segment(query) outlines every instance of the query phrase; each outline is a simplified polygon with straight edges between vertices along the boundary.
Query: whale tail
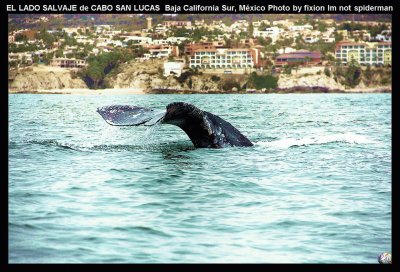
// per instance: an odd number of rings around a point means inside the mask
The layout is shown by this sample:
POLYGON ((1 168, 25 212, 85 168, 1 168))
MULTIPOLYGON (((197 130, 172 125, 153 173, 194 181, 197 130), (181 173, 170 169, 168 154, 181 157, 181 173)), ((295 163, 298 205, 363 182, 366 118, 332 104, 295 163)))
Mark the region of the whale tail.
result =
POLYGON ((103 118, 108 124, 115 126, 128 126, 149 125, 153 125, 162 119, 165 114, 165 111, 156 111, 152 109, 148 108, 135 106, 125 105, 112 105, 110 106, 98 107, 97 111, 103 118))
POLYGON ((108 124, 116 126, 132 126, 143 125, 150 126, 159 123, 175 125, 179 127, 185 132, 196 147, 206 147, 219 148, 227 146, 252 146, 251 141, 232 125, 218 116, 202 110, 191 104, 182 102, 175 102, 170 104, 166 107, 166 111, 157 111, 149 108, 126 105, 116 105, 100 107, 96 110, 108 124))

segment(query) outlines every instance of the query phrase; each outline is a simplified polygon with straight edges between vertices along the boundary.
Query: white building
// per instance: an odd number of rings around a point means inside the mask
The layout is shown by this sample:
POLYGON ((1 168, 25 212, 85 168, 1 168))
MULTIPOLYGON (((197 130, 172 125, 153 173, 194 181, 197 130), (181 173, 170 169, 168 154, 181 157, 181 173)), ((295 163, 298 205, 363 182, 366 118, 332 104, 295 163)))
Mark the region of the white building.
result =
POLYGON ((354 60, 356 62, 360 64, 379 65, 391 65, 392 61, 392 43, 390 42, 367 43, 363 42, 352 42, 344 41, 336 44, 335 57, 343 63, 349 63, 354 60))
POLYGON ((275 25, 282 25, 284 27, 289 27, 293 25, 294 23, 288 19, 284 19, 286 20, 278 20, 272 21, 272 24, 275 25))
POLYGON ((174 75, 179 77, 182 73, 182 71, 184 67, 184 63, 182 60, 181 62, 175 61, 164 62, 164 76, 174 75))
POLYGON ((167 27, 159 24, 159 25, 156 26, 154 30, 156 34, 157 33, 161 33, 159 34, 165 33, 168 29, 167 27))
POLYGON ((124 36, 125 40, 124 40, 125 42, 132 41, 137 44, 152 44, 152 38, 150 37, 134 36, 124 36))
POLYGON ((257 67, 260 62, 260 51, 254 48, 250 49, 242 48, 229 49, 223 48, 218 48, 216 49, 201 49, 195 50, 190 60, 190 67, 193 68, 250 68, 257 67))
POLYGON ((172 43, 172 44, 177 43, 179 44, 188 39, 185 37, 169 37, 165 40, 167 40, 167 42, 172 43))
POLYGON ((163 39, 156 39, 154 40, 153 40, 151 44, 156 45, 168 45, 168 41, 163 39))
POLYGON ((84 60, 72 58, 53 58, 51 61, 51 66, 55 66, 63 68, 82 68, 86 66, 86 61, 84 60))
POLYGON ((169 55, 173 55, 174 51, 172 46, 167 46, 169 47, 151 48, 149 50, 150 56, 153 58, 165 58, 171 56, 169 55))
POLYGON ((304 42, 307 43, 315 43, 319 41, 319 38, 314 36, 308 36, 304 38, 304 42))
POLYGON ((280 33, 284 32, 283 31, 283 29, 281 29, 278 27, 269 27, 262 31, 262 30, 255 29, 253 32, 253 36, 256 37, 261 37, 265 38, 267 37, 271 38, 273 43, 277 41, 279 37, 280 33))
POLYGON ((305 24, 307 25, 294 25, 289 27, 289 30, 292 31, 303 31, 309 29, 307 30, 311 30, 314 28, 309 24, 305 24))
POLYGON ((392 41, 392 37, 387 35, 379 34, 377 35, 376 35, 375 39, 381 41, 386 42, 390 42, 392 41))

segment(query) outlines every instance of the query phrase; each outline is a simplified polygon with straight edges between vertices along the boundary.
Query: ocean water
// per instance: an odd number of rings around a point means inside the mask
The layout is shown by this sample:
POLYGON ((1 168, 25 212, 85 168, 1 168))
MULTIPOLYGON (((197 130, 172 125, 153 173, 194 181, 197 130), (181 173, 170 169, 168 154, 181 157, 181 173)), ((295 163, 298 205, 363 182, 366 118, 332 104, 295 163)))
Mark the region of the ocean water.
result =
POLYGON ((391 208, 391 94, 277 94, 261 95, 56 95, 9 94, 9 263, 16 263, 254 263, 377 263, 378 254, 392 251, 391 208), (220 149, 195 149, 183 131, 173 125, 158 125, 154 127, 114 127, 107 124, 96 111, 97 107, 113 104, 128 104, 164 109, 167 104, 176 101, 188 102, 220 116, 235 126, 254 143, 254 147, 236 147, 220 149))

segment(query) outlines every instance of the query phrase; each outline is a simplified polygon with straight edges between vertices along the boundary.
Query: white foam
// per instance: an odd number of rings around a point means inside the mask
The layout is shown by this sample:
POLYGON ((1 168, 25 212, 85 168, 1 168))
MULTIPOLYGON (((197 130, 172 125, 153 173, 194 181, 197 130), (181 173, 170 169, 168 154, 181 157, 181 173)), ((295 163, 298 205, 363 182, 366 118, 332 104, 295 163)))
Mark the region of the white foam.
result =
POLYGON ((300 146, 316 144, 323 144, 336 142, 340 142, 354 144, 369 144, 375 142, 371 140, 366 137, 367 136, 360 135, 353 133, 341 133, 343 134, 322 135, 310 137, 305 137, 300 139, 292 138, 288 138, 274 141, 266 142, 264 141, 256 142, 256 146, 257 145, 265 147, 288 148, 294 146, 300 146))

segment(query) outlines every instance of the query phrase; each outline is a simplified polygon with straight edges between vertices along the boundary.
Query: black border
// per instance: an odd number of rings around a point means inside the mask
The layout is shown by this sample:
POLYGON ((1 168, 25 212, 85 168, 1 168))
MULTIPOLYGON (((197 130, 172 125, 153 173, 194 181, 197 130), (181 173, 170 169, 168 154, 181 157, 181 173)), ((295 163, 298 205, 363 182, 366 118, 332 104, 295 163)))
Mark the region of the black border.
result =
MULTIPOLYGON (((121 270, 131 270, 136 268, 141 270, 156 269, 164 269, 185 270, 199 268, 207 269, 210 264, 186 264, 182 265, 176 264, 171 265, 155 264, 66 264, 8 264, 8 117, 8 68, 6 72, 1 73, 1 101, 2 105, 0 109, 1 119, 1 150, 4 160, 1 173, 6 177, 1 180, 1 235, 2 239, 1 248, 1 271, 12 270, 28 271, 32 270, 47 271, 68 271, 78 269, 96 271, 100 269, 121 270)), ((397 94, 400 89, 398 81, 392 79, 392 231, 392 247, 393 265, 355 264, 299 264, 286 264, 280 265, 272 264, 262 265, 264 264, 250 265, 250 269, 262 269, 266 268, 295 270, 300 269, 320 271, 355 270, 368 270, 391 271, 398 265, 399 247, 398 237, 396 232, 399 228, 395 219, 397 215, 398 199, 397 170, 395 166, 397 150, 396 141, 396 130, 394 129, 397 94)), ((383 0, 378 2, 355 0, 337 1, 329 3, 322 1, 303 0, 299 1, 289 0, 246 0, 242 0, 241 4, 273 4, 280 5, 285 4, 290 5, 294 4, 299 5, 304 4, 327 5, 392 5, 394 9, 392 16, 392 31, 393 35, 392 46, 392 77, 400 75, 398 69, 399 37, 397 21, 399 13, 399 2, 383 0)), ((204 5, 221 4, 235 4, 226 0, 216 2, 206 1, 179 1, 173 0, 161 2, 156 0, 121 0, 117 1, 105 0, 68 1, 68 0, 46 2, 34 1, 20 1, 16 0, 1 4, 0 8, 2 13, 1 20, 2 44, 8 44, 8 35, 5 27, 8 23, 8 14, 6 8, 7 4, 119 4, 200 4, 204 5)), ((218 264, 213 268, 222 269, 249 269, 242 264, 218 264)), ((8 66, 8 56, 4 51, 2 58, 3 69, 8 66)), ((166 13, 161 10, 159 13, 166 13)), ((281 14, 284 12, 276 12, 281 14)))

